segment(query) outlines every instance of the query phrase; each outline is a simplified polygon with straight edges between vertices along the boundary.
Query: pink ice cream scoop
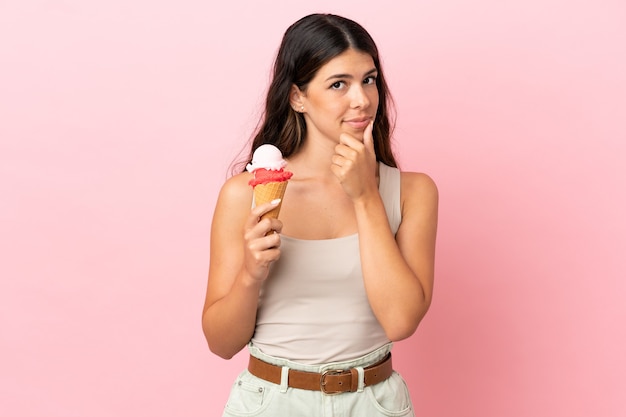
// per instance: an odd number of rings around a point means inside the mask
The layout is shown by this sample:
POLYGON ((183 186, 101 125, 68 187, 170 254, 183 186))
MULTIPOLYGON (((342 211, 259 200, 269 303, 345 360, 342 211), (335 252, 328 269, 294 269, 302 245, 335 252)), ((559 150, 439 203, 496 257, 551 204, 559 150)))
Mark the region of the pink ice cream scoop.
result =
MULTIPOLYGON (((283 197, 287 186, 288 180, 292 177, 293 173, 283 169, 287 163, 283 158, 281 151, 273 145, 269 144, 265 144, 260 146, 254 151, 251 163, 246 166, 247 171, 254 173, 254 177, 249 182, 254 191, 255 204, 258 205, 283 197)), ((278 217, 282 201, 276 208, 266 213, 263 217, 278 217)))

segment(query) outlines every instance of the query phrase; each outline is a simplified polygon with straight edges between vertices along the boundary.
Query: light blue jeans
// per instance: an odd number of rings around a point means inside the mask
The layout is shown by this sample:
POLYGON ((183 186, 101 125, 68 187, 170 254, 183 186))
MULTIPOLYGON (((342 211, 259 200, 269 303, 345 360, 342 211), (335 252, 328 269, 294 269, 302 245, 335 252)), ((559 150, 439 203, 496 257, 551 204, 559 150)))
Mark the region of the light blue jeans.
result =
POLYGON ((252 345, 249 346, 250 354, 266 362, 283 367, 283 382, 279 385, 263 380, 251 374, 246 370, 242 372, 234 383, 222 417, 363 417, 414 416, 413 409, 407 387, 402 377, 396 372, 387 380, 375 385, 364 387, 362 369, 383 359, 391 351, 391 344, 387 344, 373 352, 351 361, 321 365, 304 365, 264 354, 252 345), (358 391, 342 393, 337 395, 327 395, 319 391, 311 391, 287 387, 286 372, 290 369, 321 373, 328 369, 347 369, 357 368, 360 378, 358 391))

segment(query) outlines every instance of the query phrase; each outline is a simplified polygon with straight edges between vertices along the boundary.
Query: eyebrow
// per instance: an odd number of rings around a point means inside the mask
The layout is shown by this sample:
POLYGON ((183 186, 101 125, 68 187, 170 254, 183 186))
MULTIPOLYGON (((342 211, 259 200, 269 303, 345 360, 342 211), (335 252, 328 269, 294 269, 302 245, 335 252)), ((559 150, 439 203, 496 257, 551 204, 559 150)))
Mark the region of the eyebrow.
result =
MULTIPOLYGON (((325 81, 328 81, 334 79, 346 79, 344 78, 350 79, 355 78, 350 74, 336 74, 327 78, 325 81)), ((373 68, 363 75, 368 76, 378 72, 377 68, 373 68)))

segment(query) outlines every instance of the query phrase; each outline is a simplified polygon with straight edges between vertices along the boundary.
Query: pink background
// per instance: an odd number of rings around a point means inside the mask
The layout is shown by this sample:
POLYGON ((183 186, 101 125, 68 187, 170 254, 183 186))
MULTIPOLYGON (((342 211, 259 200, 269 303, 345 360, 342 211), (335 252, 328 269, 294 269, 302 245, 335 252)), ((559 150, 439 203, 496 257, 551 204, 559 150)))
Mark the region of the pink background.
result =
POLYGON ((418 416, 449 417, 626 416, 626 301, 625 161, 626 157, 626 4, 621 0, 434 1, 374 2, 325 0, 313 2, 284 1, 262 2, 153 1, 3 0, 0 9, 0 415, 61 417, 219 416, 232 381, 246 361, 245 353, 228 362, 211 355, 201 333, 200 316, 206 283, 210 221, 217 191, 256 123, 273 57, 284 29, 298 18, 313 11, 330 11, 350 16, 368 28, 379 44, 399 112, 396 145, 404 169, 426 171, 438 182, 441 198, 436 287, 433 308, 414 337, 396 345, 396 366, 409 382, 418 416))

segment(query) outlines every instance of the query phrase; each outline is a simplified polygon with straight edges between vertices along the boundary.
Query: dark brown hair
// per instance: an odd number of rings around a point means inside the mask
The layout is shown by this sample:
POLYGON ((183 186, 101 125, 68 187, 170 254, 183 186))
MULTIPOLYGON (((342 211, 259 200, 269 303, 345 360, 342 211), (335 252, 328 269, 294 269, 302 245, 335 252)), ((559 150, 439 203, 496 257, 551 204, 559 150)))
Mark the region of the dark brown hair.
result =
POLYGON ((398 167, 390 143, 393 127, 390 121, 390 108, 393 104, 380 63, 378 50, 373 39, 363 27, 350 19, 330 14, 312 14, 297 21, 286 30, 274 63, 272 80, 267 93, 264 113, 258 129, 254 136, 246 162, 251 161, 253 151, 262 144, 270 143, 278 147, 286 159, 298 150, 306 136, 306 125, 304 116, 291 108, 289 98, 291 86, 295 84, 300 90, 304 91, 319 69, 330 60, 351 48, 370 55, 378 72, 376 82, 379 95, 379 103, 373 129, 374 143, 377 160, 393 167, 398 167))

